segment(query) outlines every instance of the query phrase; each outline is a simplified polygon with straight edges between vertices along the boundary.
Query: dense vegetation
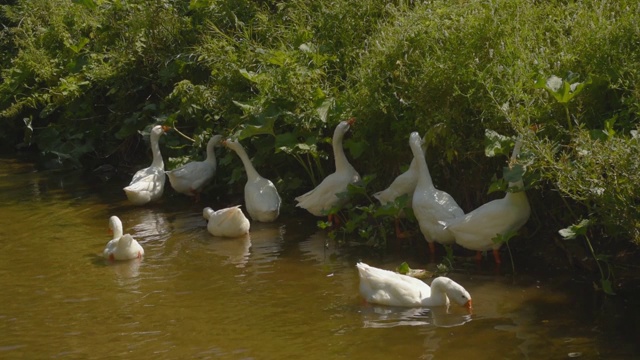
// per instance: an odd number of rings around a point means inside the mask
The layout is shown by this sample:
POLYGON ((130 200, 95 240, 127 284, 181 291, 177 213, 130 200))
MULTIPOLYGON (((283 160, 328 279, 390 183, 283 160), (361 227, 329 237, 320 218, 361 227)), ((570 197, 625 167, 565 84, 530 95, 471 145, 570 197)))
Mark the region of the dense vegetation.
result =
MULTIPOLYGON (((572 228, 595 248, 595 253, 609 255, 631 243, 640 244, 640 156, 638 135, 640 104, 640 2, 633 0, 541 1, 519 0, 424 1, 328 0, 190 0, 125 1, 121 0, 17 0, 1 7, 0 58, 2 69, 0 90, 1 142, 4 147, 35 150, 65 166, 92 168, 104 163, 133 164, 144 151, 138 132, 157 122, 168 123, 195 140, 195 147, 178 135, 167 136, 163 145, 175 163, 200 155, 209 133, 240 137, 260 172, 275 181, 286 203, 293 204, 293 197, 306 191, 332 169, 329 141, 336 122, 354 115, 358 119, 345 144, 356 169, 369 177, 361 209, 374 213, 368 194, 384 187, 410 163, 409 132, 418 130, 427 139, 427 159, 436 185, 452 194, 467 212, 492 197, 487 190, 501 176, 506 156, 486 157, 487 134, 524 138, 525 181, 534 212, 524 232, 523 243, 557 235, 557 231, 588 219, 589 229, 582 231, 587 222, 572 228)), ((242 181, 237 158, 223 152, 217 183, 234 185, 242 181)))

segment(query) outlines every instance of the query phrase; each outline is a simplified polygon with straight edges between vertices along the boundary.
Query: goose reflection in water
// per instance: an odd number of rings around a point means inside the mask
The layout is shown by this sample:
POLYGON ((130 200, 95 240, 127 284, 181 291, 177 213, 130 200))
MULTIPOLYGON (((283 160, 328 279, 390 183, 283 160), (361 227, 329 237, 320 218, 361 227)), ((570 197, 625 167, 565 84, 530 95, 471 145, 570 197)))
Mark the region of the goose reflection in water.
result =
POLYGON ((453 327, 462 325, 472 320, 472 315, 466 312, 462 309, 454 309, 446 306, 442 306, 430 308, 409 308, 385 306, 367 304, 362 307, 363 322, 364 328, 389 328, 401 326, 421 326, 444 327, 453 327))
POLYGON ((249 259, 250 251, 252 244, 250 234, 246 234, 236 238, 213 237, 209 235, 210 241, 207 242, 206 248, 219 256, 226 258, 223 262, 224 266, 230 264, 240 268, 244 267, 247 263, 249 259))
POLYGON ((285 229, 284 225, 280 225, 275 223, 265 223, 253 222, 251 232, 250 230, 251 246, 251 261, 254 263, 261 263, 268 264, 279 258, 282 251, 284 240, 285 229))
POLYGON ((138 278, 140 275, 140 267, 142 263, 143 259, 133 259, 128 261, 118 262, 113 262, 108 264, 108 266, 113 272, 118 280, 122 280, 138 278))

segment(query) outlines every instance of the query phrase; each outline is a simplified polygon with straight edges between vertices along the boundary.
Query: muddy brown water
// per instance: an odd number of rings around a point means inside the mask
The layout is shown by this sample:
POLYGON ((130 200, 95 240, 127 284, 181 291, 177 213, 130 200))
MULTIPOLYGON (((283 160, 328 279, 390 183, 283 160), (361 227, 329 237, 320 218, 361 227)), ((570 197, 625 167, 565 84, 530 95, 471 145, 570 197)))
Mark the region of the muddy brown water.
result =
MULTIPOLYGON (((531 274, 509 276, 480 271, 454 271, 448 275, 466 287, 473 297, 474 307, 472 315, 463 308, 406 309, 365 304, 358 294, 358 278, 355 264, 358 258, 375 266, 392 269, 406 259, 396 255, 367 258, 348 249, 337 249, 324 232, 316 228, 314 219, 304 216, 283 216, 278 222, 269 224, 252 223, 251 235, 243 239, 227 240, 209 236, 201 212, 203 207, 168 191, 161 203, 138 208, 128 204, 119 184, 104 184, 75 172, 38 171, 29 163, 11 159, 0 160, 0 359, 70 358, 239 359, 556 359, 568 358, 595 359, 630 358, 640 355, 638 315, 633 299, 604 297, 593 292, 588 284, 573 281, 569 276, 541 277, 531 274), (131 233, 145 248, 144 259, 110 264, 100 256, 108 239, 108 219, 112 214, 121 217, 125 232, 131 233)), ((410 263, 414 268, 434 265, 410 263)))

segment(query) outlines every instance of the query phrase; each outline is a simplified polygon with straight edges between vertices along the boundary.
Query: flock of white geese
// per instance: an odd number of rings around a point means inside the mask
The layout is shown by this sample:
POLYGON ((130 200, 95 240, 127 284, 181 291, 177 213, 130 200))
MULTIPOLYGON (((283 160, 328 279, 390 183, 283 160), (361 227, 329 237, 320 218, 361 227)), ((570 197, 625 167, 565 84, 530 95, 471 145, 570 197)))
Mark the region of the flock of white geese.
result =
MULTIPOLYGON (((413 211, 432 254, 436 243, 449 245, 454 243, 477 252, 492 250, 497 264, 501 262, 498 250, 502 244, 493 241, 497 236, 516 231, 526 223, 530 215, 530 206, 521 180, 509 183, 509 190, 504 197, 489 202, 465 214, 452 196, 434 186, 425 157, 422 138, 416 131, 410 134, 409 143, 413 156, 409 169, 396 178, 388 188, 373 195, 383 204, 393 201, 400 196, 409 195, 409 205, 413 211)), ((150 166, 135 173, 129 185, 124 188, 128 200, 135 205, 141 205, 158 200, 163 195, 166 176, 176 192, 198 198, 204 186, 215 176, 217 165, 214 146, 222 145, 234 151, 242 160, 247 177, 244 193, 245 207, 252 221, 271 222, 279 217, 281 199, 273 182, 259 175, 241 144, 237 141, 215 135, 208 141, 205 161, 192 162, 171 171, 166 171, 158 142, 160 137, 170 128, 158 125, 151 128, 150 143, 153 158, 150 166)), ((434 278, 431 287, 417 278, 359 263, 357 267, 360 278, 360 292, 363 298, 372 303, 395 306, 433 306, 448 305, 450 300, 471 309, 471 296, 462 286, 445 277, 434 278)), ((325 216, 329 210, 343 200, 337 195, 347 190, 348 185, 359 181, 361 177, 345 156, 342 144, 343 138, 354 122, 354 118, 339 123, 335 129, 332 141, 335 164, 335 172, 326 177, 316 188, 295 198, 297 206, 305 209, 315 216, 325 216)), ((203 209, 203 216, 208 222, 207 229, 213 236, 238 237, 250 232, 250 222, 238 205, 216 210, 207 207, 203 209)), ((122 224, 118 216, 112 216, 108 223, 113 236, 104 249, 103 256, 111 261, 141 258, 145 249, 129 234, 123 234, 122 224)), ((521 140, 517 140, 513 149, 510 164, 515 162, 522 145, 521 140)))

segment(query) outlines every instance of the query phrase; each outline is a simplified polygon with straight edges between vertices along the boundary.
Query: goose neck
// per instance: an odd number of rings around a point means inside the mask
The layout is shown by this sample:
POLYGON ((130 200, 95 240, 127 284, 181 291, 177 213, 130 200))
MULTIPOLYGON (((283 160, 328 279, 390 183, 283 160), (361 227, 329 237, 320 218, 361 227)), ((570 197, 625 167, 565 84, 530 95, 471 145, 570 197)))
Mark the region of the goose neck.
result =
POLYGON ((159 137, 157 137, 152 134, 150 139, 151 145, 152 154, 153 158, 151 166, 157 168, 164 169, 164 164, 162 156, 160 151, 159 144, 159 137))
POLYGON ((437 306, 444 305, 448 303, 448 298, 447 298, 445 285, 436 279, 431 283, 431 291, 430 296, 423 299, 423 305, 433 306, 437 306))
POLYGON ((343 140, 344 134, 339 132, 335 132, 332 141, 332 146, 334 155, 335 163, 336 170, 343 169, 349 166, 349 164, 343 149, 343 140))
POLYGON ((216 165, 216 158, 214 148, 214 144, 213 142, 209 142, 207 145, 206 150, 206 157, 205 161, 214 165, 216 165))
POLYGON ((416 144, 416 145, 412 146, 412 151, 414 155, 414 158, 417 163, 418 181, 417 186, 422 188, 429 187, 433 187, 433 184, 429 169, 423 152, 420 146, 416 144))
POLYGON ((259 176, 252 163, 246 152, 242 146, 238 144, 233 148, 243 163, 246 172, 249 179, 254 179, 258 177, 260 177, 259 176))

